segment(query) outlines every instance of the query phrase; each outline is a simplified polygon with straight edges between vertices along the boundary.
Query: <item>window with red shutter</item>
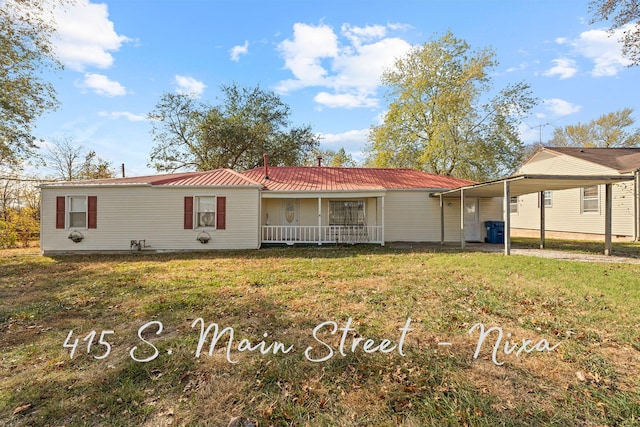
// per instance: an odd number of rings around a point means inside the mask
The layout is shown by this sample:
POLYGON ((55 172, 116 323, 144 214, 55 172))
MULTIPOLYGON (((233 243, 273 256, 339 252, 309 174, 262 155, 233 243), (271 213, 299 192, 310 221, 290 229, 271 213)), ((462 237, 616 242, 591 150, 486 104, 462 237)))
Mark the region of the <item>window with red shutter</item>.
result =
POLYGON ((88 229, 97 229, 97 196, 88 196, 88 229))
POLYGON ((226 197, 217 197, 216 218, 216 229, 226 229, 226 197))
POLYGON ((184 199, 184 229, 193 229, 193 206, 194 202, 193 197, 186 196, 184 199))
POLYGON ((57 196, 56 199, 56 229, 65 229, 65 196, 57 196))

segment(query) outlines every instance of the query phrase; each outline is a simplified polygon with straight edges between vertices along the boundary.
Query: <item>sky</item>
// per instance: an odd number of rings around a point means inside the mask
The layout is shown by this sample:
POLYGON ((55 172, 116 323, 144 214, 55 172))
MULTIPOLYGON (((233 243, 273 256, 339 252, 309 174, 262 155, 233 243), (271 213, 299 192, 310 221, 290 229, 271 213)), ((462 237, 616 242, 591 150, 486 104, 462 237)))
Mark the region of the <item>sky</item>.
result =
POLYGON ((35 135, 46 143, 67 137, 112 163, 117 170, 124 163, 127 176, 156 173, 147 164, 154 144, 147 115, 166 92, 191 93, 203 103, 220 104, 220 85, 235 84, 275 91, 291 109, 291 121, 294 126, 309 125, 321 138, 321 148, 335 150, 343 148, 357 160, 361 160, 370 127, 379 123, 389 105, 379 81, 383 69, 415 47, 440 37, 448 31, 469 43, 473 50, 492 48, 499 63, 492 73, 494 91, 524 80, 540 103, 519 127, 523 141, 528 144, 548 141, 556 127, 588 121, 626 107, 633 107, 636 125, 640 125, 640 67, 628 67, 616 36, 610 37, 606 23, 589 24, 588 0, 511 0, 384 0, 255 0, 111 0, 100 2, 77 0, 72 6, 54 11, 58 28, 55 43, 56 53, 66 68, 45 73, 44 77, 55 86, 61 106, 38 119, 35 135))

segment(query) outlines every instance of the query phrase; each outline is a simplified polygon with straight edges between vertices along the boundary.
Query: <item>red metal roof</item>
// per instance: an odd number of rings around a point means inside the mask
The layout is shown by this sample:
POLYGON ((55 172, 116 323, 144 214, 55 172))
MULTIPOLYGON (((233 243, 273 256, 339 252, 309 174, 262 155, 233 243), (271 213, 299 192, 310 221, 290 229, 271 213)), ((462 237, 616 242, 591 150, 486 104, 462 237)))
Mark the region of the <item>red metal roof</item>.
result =
POLYGON ((279 191, 343 191, 397 189, 447 189, 456 188, 460 186, 474 184, 475 182, 451 177, 438 175, 411 169, 355 168, 309 167, 276 167, 268 166, 269 179, 265 179, 265 169, 261 167, 244 172, 243 175, 262 184, 266 190, 279 191))
POLYGON ((46 184, 46 186, 56 186, 111 185, 127 185, 144 184, 156 186, 260 186, 260 184, 241 174, 230 169, 216 169, 216 170, 200 172, 187 172, 147 176, 120 178, 113 178, 90 180, 61 182, 50 184, 46 184))
POLYGON ((279 191, 350 191, 400 189, 451 189, 476 182, 409 169, 345 168, 319 167, 268 167, 269 179, 265 179, 264 168, 260 167, 241 173, 228 169, 219 169, 201 172, 187 172, 149 176, 62 182, 42 185, 45 186, 125 185, 180 186, 261 186, 264 190, 279 191))

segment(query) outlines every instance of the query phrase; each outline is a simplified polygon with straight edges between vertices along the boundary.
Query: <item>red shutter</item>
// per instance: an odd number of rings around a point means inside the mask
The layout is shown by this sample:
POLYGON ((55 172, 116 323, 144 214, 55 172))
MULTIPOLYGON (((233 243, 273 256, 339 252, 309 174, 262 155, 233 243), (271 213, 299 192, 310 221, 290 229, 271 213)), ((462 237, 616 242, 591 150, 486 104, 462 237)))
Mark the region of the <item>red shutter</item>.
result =
POLYGON ((97 228, 97 196, 88 196, 88 228, 93 229, 97 228))
POLYGON ((184 229, 193 229, 193 206, 194 202, 193 197, 184 197, 184 229))
POLYGON ((56 198, 56 229, 65 229, 65 196, 60 196, 56 198))
POLYGON ((216 209, 216 229, 226 229, 226 197, 216 197, 217 204, 216 209))

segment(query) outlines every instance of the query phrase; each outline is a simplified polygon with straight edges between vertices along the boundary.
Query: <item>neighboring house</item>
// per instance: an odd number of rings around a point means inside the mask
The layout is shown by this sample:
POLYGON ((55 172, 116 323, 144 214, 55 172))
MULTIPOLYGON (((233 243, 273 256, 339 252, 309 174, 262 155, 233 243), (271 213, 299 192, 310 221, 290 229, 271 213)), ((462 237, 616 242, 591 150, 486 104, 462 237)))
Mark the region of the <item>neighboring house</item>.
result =
MULTIPOLYGON (((612 226, 613 238, 619 240, 638 240, 640 221, 638 193, 640 184, 640 148, 563 148, 541 147, 526 161, 516 174, 567 175, 628 175, 635 176, 635 180, 613 185, 612 226)), ((545 225, 547 237, 602 240, 605 221, 604 202, 605 196, 604 185, 596 186, 555 191, 544 191, 543 201, 538 193, 511 198, 510 208, 511 220, 511 235, 538 237, 540 222, 540 203, 545 203, 545 225)))
MULTIPOLYGON (((153 250, 157 251, 258 248, 266 244, 384 243, 397 241, 420 242, 440 242, 440 207, 438 198, 430 197, 432 193, 472 183, 464 180, 405 169, 336 168, 324 167, 263 167, 240 173, 225 169, 141 177, 42 184, 41 249, 44 254, 93 251, 153 250)), ((501 199, 465 199, 465 232, 468 240, 482 241, 486 233, 482 221, 502 219, 501 199)), ((445 240, 460 241, 460 215, 445 215, 445 240)), ((453 213, 460 210, 459 201, 452 201, 445 208, 453 213)))

